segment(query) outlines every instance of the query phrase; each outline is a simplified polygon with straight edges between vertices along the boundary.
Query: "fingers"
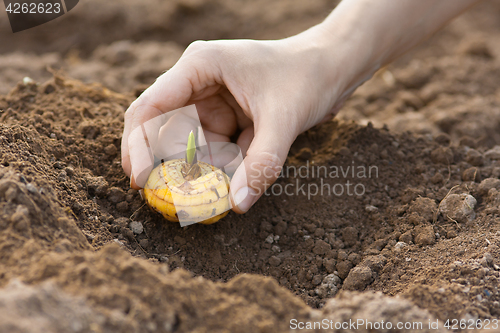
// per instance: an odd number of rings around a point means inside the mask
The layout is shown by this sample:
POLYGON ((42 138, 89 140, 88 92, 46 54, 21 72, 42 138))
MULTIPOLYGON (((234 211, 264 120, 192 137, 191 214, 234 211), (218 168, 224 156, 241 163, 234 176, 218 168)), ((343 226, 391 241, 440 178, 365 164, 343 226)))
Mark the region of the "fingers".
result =
POLYGON ((204 130, 219 134, 228 137, 232 136, 236 132, 237 128, 236 115, 233 107, 229 105, 223 97, 219 94, 204 99, 196 102, 196 106, 199 116, 199 120, 200 120, 204 130))
POLYGON ((173 68, 158 78, 156 82, 145 91, 129 108, 125 114, 125 125, 122 140, 122 165, 125 173, 131 177, 131 187, 138 189, 144 186, 154 163, 154 157, 153 150, 157 143, 159 130, 166 122, 162 117, 165 113, 185 106, 193 96, 193 91, 198 90, 203 83, 199 82, 200 77, 205 77, 207 81, 212 81, 204 69, 204 75, 200 75, 198 68, 203 66, 203 62, 191 60, 177 63, 173 68))
POLYGON ((161 120, 162 112, 154 107, 145 105, 139 108, 137 104, 132 104, 125 116, 125 127, 122 139, 122 165, 126 174, 131 177, 131 188, 140 189, 147 179, 144 174, 151 170, 154 162, 154 156, 151 148, 157 142, 158 131, 161 126, 161 120))
POLYGON ((263 126, 259 126, 256 130, 255 136, 251 144, 243 163, 238 168, 235 173, 230 186, 233 205, 233 210, 238 213, 245 213, 264 193, 267 188, 276 181, 280 173, 291 145, 296 136, 295 131, 290 129, 286 130, 282 122, 270 122, 263 126))
POLYGON ((254 137, 254 130, 253 126, 248 126, 250 127, 245 128, 240 134, 237 141, 237 144, 240 148, 243 156, 246 156, 247 152, 254 137))
POLYGON ((170 160, 176 158, 184 158, 188 137, 190 132, 193 131, 197 140, 205 141, 204 134, 201 128, 195 105, 191 105, 166 113, 164 117, 165 121, 159 131, 157 144, 153 148, 154 155, 157 160, 170 160))

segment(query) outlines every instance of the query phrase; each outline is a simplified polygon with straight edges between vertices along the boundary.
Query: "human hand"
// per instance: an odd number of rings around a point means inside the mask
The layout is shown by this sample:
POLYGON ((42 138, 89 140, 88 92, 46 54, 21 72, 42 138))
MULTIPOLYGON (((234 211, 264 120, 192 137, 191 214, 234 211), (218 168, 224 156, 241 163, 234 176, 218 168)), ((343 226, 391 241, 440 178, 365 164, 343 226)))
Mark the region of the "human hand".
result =
MULTIPOLYGON (((282 40, 270 41, 239 40, 196 42, 190 45, 177 63, 151 86, 130 106, 125 115, 125 126, 122 142, 122 163, 125 173, 131 177, 131 187, 138 189, 144 186, 149 172, 142 172, 140 176, 136 170, 151 170, 150 161, 143 148, 145 139, 141 131, 132 131, 158 115, 195 103, 207 142, 229 142, 232 136, 239 132, 236 142, 244 153, 244 167, 237 168, 230 185, 234 210, 239 213, 245 213, 278 177, 291 145, 299 134, 322 121, 331 118, 347 95, 343 93, 347 87, 339 69, 328 68, 335 57, 324 52, 322 45, 323 31, 315 27, 299 35, 282 40)), ((155 146, 160 136, 155 134, 147 137, 149 146, 155 146)), ((185 122, 187 132, 189 125, 188 118, 185 122)))

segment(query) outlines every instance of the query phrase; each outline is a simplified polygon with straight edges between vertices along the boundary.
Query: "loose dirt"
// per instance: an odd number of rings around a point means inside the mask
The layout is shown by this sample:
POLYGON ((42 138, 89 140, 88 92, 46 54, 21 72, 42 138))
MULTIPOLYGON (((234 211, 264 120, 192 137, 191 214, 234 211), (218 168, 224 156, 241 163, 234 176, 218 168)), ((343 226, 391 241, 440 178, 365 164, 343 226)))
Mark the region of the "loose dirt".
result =
MULTIPOLYGON (((93 30, 76 33, 73 45, 35 42, 38 34, 55 34, 56 21, 26 33, 0 56, 0 144, 0 331, 41 332, 286 332, 292 323, 354 320, 423 322, 423 327, 412 331, 431 331, 427 322, 439 320, 441 330, 446 319, 492 320, 500 317, 500 208, 500 48, 499 1, 485 2, 457 20, 411 54, 381 71, 354 94, 336 119, 303 133, 292 146, 282 177, 246 215, 231 214, 213 226, 195 225, 183 228, 150 211, 122 171, 119 154, 124 110, 143 89, 176 61, 191 38, 266 37, 264 30, 278 37, 290 34, 321 20, 334 5, 321 1, 287 6, 289 1, 277 1, 275 14, 260 15, 263 6, 244 1, 238 10, 229 1, 170 2, 157 11, 178 18, 167 23, 183 30, 179 35, 159 25, 160 17, 152 4, 122 1, 151 16, 149 22, 134 20, 122 6, 101 3, 103 13, 92 19, 98 23, 119 26, 117 22, 128 22, 125 28, 92 40, 93 30), (216 25, 218 12, 222 7, 225 21, 216 25), (42 54, 12 53, 28 49, 42 54), (265 24, 249 23, 258 16, 265 24), (117 21, 106 21, 113 14, 117 21), (22 82, 25 75, 34 79, 22 82)), ((95 1, 88 1, 71 14, 86 24, 95 1)), ((66 20, 68 34, 80 24, 66 20)), ((323 330, 311 327, 310 332, 323 330)))

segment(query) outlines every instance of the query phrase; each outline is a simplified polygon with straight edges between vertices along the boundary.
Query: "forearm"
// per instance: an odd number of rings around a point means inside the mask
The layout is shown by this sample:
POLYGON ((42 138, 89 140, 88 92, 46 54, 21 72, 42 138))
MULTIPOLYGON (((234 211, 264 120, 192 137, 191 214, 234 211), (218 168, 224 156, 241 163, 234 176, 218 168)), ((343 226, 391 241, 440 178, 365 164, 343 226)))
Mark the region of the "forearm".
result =
POLYGON ((350 94, 357 86, 372 76, 375 71, 394 60, 436 32, 452 19, 480 0, 343 0, 323 23, 311 29, 319 38, 330 58, 334 63, 330 62, 331 68, 342 66, 344 71, 343 75, 349 78, 344 84, 344 95, 350 94))

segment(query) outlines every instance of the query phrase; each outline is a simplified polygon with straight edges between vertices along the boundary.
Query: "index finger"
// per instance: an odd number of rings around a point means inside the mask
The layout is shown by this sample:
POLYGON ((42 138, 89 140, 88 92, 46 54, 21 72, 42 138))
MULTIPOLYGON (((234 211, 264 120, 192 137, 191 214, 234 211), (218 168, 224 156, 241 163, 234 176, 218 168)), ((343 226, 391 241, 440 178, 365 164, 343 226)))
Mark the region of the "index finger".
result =
POLYGON ((157 143, 159 131, 164 122, 161 116, 167 112, 177 109, 186 105, 190 99, 193 91, 191 82, 186 75, 182 75, 175 67, 165 73, 136 100, 131 105, 125 114, 125 121, 121 147, 122 155, 122 165, 126 174, 131 177, 131 188, 139 189, 143 187, 152 168, 154 163, 154 157, 152 149, 157 143))

